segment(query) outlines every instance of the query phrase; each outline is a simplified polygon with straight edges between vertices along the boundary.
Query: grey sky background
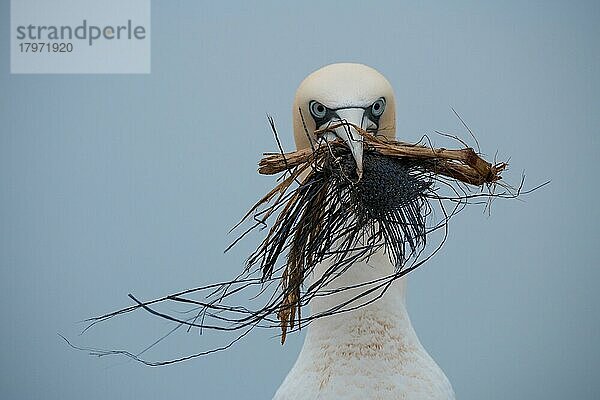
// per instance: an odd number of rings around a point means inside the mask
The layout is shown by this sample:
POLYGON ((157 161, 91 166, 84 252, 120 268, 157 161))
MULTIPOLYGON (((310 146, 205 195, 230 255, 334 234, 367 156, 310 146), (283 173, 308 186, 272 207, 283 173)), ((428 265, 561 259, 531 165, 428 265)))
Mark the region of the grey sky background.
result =
MULTIPOLYGON (((168 325, 141 315, 99 327, 81 337, 79 320, 128 305, 127 292, 145 299, 235 276, 260 235, 253 236, 228 255, 221 252, 233 238, 226 232, 274 181, 255 172, 260 153, 276 149, 265 115, 274 115, 285 147, 292 150, 291 106, 295 88, 307 74, 328 63, 346 61, 368 63, 386 75, 396 90, 399 138, 412 141, 436 129, 469 137, 449 108, 454 107, 474 130, 485 154, 512 162, 508 180, 517 183, 524 169, 529 187, 551 178, 551 185, 521 200, 496 201, 489 218, 480 207, 469 208, 451 222, 449 240, 436 258, 409 276, 409 313, 424 345, 447 373, 460 399, 600 399, 599 301, 597 175, 600 90, 600 5, 596 2, 373 2, 242 2, 154 1, 152 5, 152 73, 148 75, 9 75, 9 0, 0 2, 0 262, 0 366, 0 399, 61 399, 270 398, 295 360, 304 336, 294 334, 282 348, 273 332, 258 331, 227 352, 169 367, 150 368, 122 358, 93 358, 67 347, 56 334, 61 332, 80 345, 139 350, 167 331, 168 325)), ((193 332, 174 336, 149 357, 162 358, 199 350, 218 342, 219 337, 200 337, 193 332)))

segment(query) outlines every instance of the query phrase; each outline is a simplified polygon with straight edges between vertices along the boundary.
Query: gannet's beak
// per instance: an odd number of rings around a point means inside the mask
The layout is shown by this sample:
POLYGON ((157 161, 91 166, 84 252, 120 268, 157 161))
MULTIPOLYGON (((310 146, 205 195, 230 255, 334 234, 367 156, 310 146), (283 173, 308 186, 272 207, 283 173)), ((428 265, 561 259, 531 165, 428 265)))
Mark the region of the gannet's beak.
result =
MULTIPOLYGON (((334 130, 337 136, 346 142, 351 152, 356 163, 358 179, 361 180, 363 173, 363 138, 352 125, 342 125, 334 130)), ((341 122, 346 122, 357 126, 363 128, 363 119, 365 111, 361 108, 347 108, 337 110, 337 114, 341 122)))

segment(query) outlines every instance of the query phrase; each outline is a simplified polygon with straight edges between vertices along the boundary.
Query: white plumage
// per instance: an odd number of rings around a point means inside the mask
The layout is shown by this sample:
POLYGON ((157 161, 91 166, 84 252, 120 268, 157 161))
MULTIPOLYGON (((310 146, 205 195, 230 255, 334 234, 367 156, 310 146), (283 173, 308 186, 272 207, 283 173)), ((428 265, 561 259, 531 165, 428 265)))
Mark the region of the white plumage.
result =
MULTIPOLYGON (((446 376, 421 345, 411 324, 405 304, 406 277, 396 281, 376 301, 357 309, 314 320, 309 326, 304 345, 295 364, 274 396, 274 400, 386 399, 445 399, 454 399, 454 393, 446 376)), ((372 68, 357 64, 333 64, 314 72, 299 86, 294 104, 294 129, 297 148, 310 146, 304 127, 311 133, 320 128, 319 118, 311 118, 310 103, 316 101, 329 109, 346 111, 344 118, 356 116, 351 122, 366 129, 370 127, 374 134, 395 138, 395 109, 394 94, 388 81, 372 68), (385 111, 375 122, 367 118, 366 110, 380 98, 385 98, 385 111), (366 114, 357 111, 362 109, 366 114)), ((391 274, 394 270, 388 256, 381 251, 372 255, 370 259, 357 262, 347 271, 322 290, 333 289, 368 282, 391 274)), ((351 298, 368 286, 313 299, 310 304, 312 314, 322 312, 351 298)), ((344 132, 338 133, 351 147, 362 146, 361 138, 344 132)), ((320 276, 330 264, 326 261, 318 266, 310 279, 320 276)), ((364 303, 381 294, 381 289, 359 300, 364 303)), ((362 157, 362 149, 352 153, 357 158, 362 157)))
MULTIPOLYGON (((421 345, 411 324, 405 305, 406 277, 394 282, 381 298, 370 304, 356 310, 315 320, 309 327, 304 345, 298 359, 274 397, 275 400, 342 399, 455 399, 452 387, 443 372, 421 345)), ((368 262, 355 263, 349 270, 329 286, 344 286, 369 281, 388 275, 394 271, 387 255, 377 252, 368 262)), ((325 299, 319 298, 311 303, 311 313, 323 311, 355 295, 357 291, 349 291, 343 294, 337 294, 325 299)), ((316 273, 322 272, 326 265, 322 265, 316 273)), ((367 302, 372 296, 361 300, 367 302)))

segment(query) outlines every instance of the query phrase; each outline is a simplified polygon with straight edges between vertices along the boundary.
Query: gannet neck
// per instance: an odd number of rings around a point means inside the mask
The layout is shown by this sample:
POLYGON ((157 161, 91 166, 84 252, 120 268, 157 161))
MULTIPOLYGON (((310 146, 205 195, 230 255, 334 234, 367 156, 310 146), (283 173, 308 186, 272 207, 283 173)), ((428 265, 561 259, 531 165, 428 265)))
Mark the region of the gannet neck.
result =
MULTIPOLYGON (((300 354, 294 366, 275 395, 273 400, 383 399, 413 399, 444 400, 455 399, 452 387, 442 371, 423 348, 412 326, 405 304, 406 278, 399 278, 377 300, 357 309, 316 319, 311 322, 300 354)), ((369 261, 356 262, 325 289, 336 289, 386 276, 394 270, 386 254, 380 252, 374 254, 369 261)), ((312 315, 319 314, 351 298, 365 287, 328 296, 316 297, 310 303, 312 315)), ((316 277, 330 265, 323 263, 314 272, 316 277)), ((361 300, 363 304, 382 293, 379 291, 361 300)))
MULTIPOLYGON (((382 283, 381 280, 394 274, 394 268, 386 254, 380 250, 367 259, 355 263, 326 286, 320 290, 321 294, 310 301, 310 308, 313 315, 326 312, 334 307, 352 300, 356 296, 382 283), (356 288, 340 291, 340 289, 355 287, 356 288), (364 284, 368 282, 377 282, 369 285, 364 284)), ((377 302, 382 302, 384 307, 405 307, 405 301, 406 281, 403 277, 395 281, 383 294, 383 289, 379 289, 359 300, 349 304, 343 308, 348 309, 371 302, 378 296, 377 302)), ((318 264, 312 274, 307 277, 310 284, 314 283, 332 266, 333 260, 326 260, 324 263, 318 264)), ((357 310, 344 312, 350 315, 357 310)), ((372 303, 364 306, 372 308, 372 303)))
MULTIPOLYGON (((320 315, 339 305, 349 303, 342 309, 347 311, 313 320, 309 326, 305 346, 311 347, 325 343, 351 348, 360 345, 360 351, 377 351, 371 356, 385 359, 395 355, 385 354, 386 350, 395 351, 393 347, 380 346, 382 342, 392 340, 404 346, 420 346, 406 310, 406 277, 401 278, 392 283, 387 289, 380 288, 356 301, 347 303, 358 295, 381 284, 381 279, 388 277, 394 273, 394 268, 384 251, 378 251, 367 260, 356 262, 346 271, 321 290, 324 295, 313 298, 310 303, 311 315, 320 315), (365 287, 364 282, 378 282, 365 287), (339 292, 340 288, 357 287, 339 292)), ((329 261, 318 265, 310 279, 314 280, 331 266, 329 261)))

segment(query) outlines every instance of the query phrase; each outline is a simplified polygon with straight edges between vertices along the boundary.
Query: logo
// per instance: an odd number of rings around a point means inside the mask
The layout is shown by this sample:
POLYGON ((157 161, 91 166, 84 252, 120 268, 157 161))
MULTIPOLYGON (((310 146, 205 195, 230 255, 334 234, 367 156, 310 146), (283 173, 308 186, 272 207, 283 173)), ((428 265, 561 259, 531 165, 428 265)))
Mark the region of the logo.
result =
POLYGON ((52 1, 20 0, 11 0, 11 73, 150 73, 150 0, 105 0, 101 2, 90 0, 58 0, 52 1))

